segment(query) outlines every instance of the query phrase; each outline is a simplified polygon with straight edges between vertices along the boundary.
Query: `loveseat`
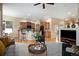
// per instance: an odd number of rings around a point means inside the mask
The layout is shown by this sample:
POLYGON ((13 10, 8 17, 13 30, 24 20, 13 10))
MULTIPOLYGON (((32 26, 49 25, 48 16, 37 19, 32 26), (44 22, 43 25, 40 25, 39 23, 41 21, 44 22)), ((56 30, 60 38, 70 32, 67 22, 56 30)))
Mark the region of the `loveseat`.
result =
POLYGON ((2 36, 4 37, 0 37, 0 56, 6 56, 10 55, 8 56, 12 55, 13 57, 15 48, 15 43, 14 39, 12 39, 8 36, 2 36))

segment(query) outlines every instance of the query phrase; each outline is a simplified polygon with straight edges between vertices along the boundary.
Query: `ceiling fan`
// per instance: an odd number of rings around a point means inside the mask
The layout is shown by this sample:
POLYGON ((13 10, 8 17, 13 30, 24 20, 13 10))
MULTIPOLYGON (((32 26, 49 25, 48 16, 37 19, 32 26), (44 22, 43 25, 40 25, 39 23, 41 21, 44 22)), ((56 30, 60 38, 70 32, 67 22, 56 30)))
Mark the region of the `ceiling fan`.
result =
POLYGON ((42 4, 43 9, 45 9, 45 4, 54 5, 54 3, 37 3, 33 5, 36 6, 42 4))

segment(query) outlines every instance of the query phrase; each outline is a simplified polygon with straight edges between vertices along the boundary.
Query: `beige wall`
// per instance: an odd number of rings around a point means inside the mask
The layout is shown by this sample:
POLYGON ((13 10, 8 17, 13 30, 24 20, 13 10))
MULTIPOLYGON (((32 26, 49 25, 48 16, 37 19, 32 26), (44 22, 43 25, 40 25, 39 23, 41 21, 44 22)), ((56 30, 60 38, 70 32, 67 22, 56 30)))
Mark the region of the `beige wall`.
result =
POLYGON ((64 23, 64 20, 57 18, 52 18, 51 21, 51 38, 55 39, 55 42, 58 42, 59 38, 58 40, 58 29, 60 25, 64 25, 63 21, 64 23))
POLYGON ((0 2, 0 38, 2 35, 2 4, 0 2))

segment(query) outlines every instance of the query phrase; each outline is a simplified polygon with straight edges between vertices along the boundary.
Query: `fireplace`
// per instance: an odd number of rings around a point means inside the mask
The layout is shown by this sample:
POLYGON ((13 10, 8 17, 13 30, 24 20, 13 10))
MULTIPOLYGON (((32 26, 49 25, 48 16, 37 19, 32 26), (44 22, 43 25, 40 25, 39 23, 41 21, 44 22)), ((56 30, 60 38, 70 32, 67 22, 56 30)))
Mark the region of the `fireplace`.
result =
POLYGON ((62 30, 60 31, 61 35, 60 33, 61 42, 68 43, 66 44, 72 45, 76 45, 76 30, 62 30))

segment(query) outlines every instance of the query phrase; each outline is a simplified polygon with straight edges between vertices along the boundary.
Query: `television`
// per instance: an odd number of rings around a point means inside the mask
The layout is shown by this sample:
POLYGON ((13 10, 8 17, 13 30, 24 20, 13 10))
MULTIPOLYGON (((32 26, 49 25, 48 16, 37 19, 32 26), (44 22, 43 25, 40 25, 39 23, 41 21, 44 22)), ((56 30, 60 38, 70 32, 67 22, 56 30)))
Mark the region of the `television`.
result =
POLYGON ((58 42, 62 42, 62 39, 63 41, 64 42, 70 44, 70 43, 74 43, 75 45, 79 46, 79 28, 59 28, 58 35, 59 33, 58 38, 58 42), (63 39, 64 38, 64 41, 63 39), (70 42, 68 42, 68 41, 69 41, 70 42))
POLYGON ((60 30, 60 41, 65 43, 71 46, 74 45, 76 45, 77 34, 76 30, 68 30, 70 29, 66 30, 67 29, 63 30, 60 30))
POLYGON ((61 30, 61 38, 64 37, 65 38, 69 38, 75 40, 76 40, 76 30, 61 30))

